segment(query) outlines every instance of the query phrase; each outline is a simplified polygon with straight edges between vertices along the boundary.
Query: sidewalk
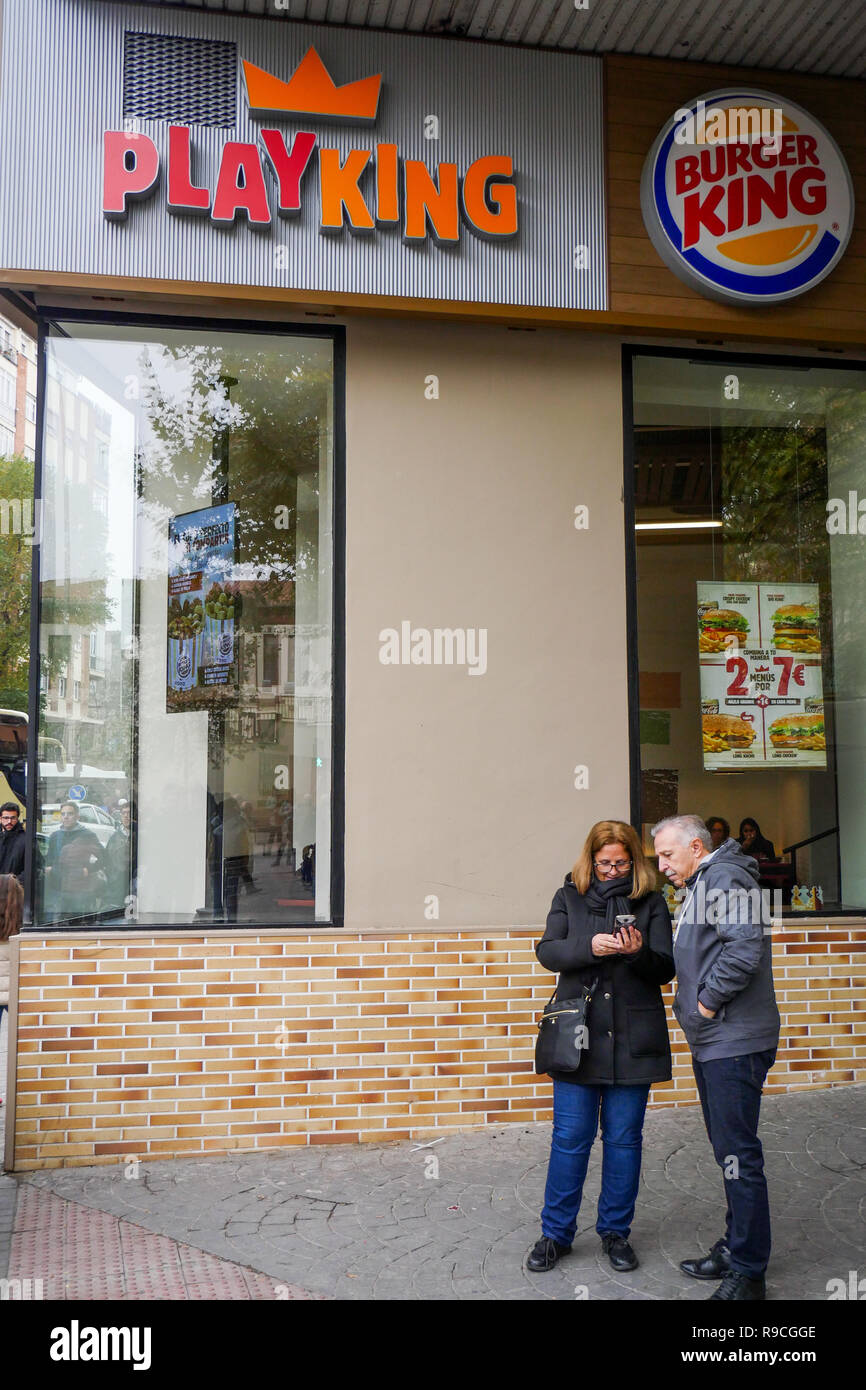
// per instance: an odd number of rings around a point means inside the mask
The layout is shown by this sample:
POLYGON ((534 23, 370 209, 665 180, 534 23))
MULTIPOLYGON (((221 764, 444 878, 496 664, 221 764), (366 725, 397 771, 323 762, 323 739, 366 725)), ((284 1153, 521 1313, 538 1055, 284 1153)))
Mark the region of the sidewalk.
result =
MULTIPOLYGON (((707 1249, 723 1231, 724 1203, 721 1180, 696 1109, 650 1113, 646 1121, 641 1193, 631 1239, 641 1261, 638 1271, 617 1276, 602 1257, 594 1226, 600 1171, 600 1145, 595 1145, 574 1253, 545 1275, 526 1274, 521 1261, 536 1238, 549 1147, 550 1125, 518 1126, 448 1136, 435 1143, 300 1148, 287 1153, 90 1168, 55 1169, 20 1176, 8 1277, 43 1279, 45 1297, 157 1299, 178 1298, 243 1299, 310 1297, 346 1299, 409 1300, 704 1300, 715 1287, 684 1278, 677 1268, 679 1260, 707 1249)), ((828 1280, 866 1269, 866 1086, 766 1097, 761 1128, 772 1202, 774 1250, 767 1281, 769 1299, 826 1300, 828 1280)))

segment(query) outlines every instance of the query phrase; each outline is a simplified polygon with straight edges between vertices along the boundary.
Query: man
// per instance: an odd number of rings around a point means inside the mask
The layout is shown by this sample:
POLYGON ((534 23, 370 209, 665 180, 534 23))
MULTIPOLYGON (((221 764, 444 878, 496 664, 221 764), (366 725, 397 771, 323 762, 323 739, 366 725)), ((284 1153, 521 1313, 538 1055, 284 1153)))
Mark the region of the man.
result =
POLYGON ((246 829, 248 844, 248 854, 244 864, 240 867, 239 874, 248 894, 260 894, 263 890, 255 884, 252 872, 254 866, 255 846, 255 815, 252 803, 248 800, 240 801, 240 815, 246 829))
POLYGON ((44 864, 46 886, 51 885, 55 910, 59 915, 77 916, 96 911, 99 883, 98 874, 104 863, 103 849, 97 836, 80 824, 77 803, 65 800, 60 809, 61 825, 49 838, 44 864))
POLYGON ((250 839, 247 822, 243 815, 241 806, 234 796, 226 795, 223 800, 222 809, 223 897, 226 921, 237 922, 239 884, 245 873, 249 876, 250 839))
POLYGON ((0 806, 0 874, 14 874, 23 885, 25 858, 25 833, 19 819, 19 805, 10 801, 0 806))
POLYGON ((780 1021, 773 987, 770 934, 765 934, 757 864, 729 837, 714 851, 710 834, 700 817, 688 815, 667 818, 652 828, 660 870, 677 886, 687 886, 674 946, 677 984, 674 1012, 686 1036, 707 1131, 717 1163, 722 1167, 727 1201, 726 1233, 706 1256, 682 1261, 681 1270, 695 1278, 723 1280, 711 1299, 747 1301, 765 1299, 765 1273, 770 1251, 770 1216, 762 1149, 757 1133, 762 1088, 778 1047, 780 1021))
POLYGON ((127 895, 131 892, 131 808, 129 802, 123 798, 118 804, 119 825, 108 840, 104 851, 105 869, 107 876, 112 906, 124 906, 127 895))

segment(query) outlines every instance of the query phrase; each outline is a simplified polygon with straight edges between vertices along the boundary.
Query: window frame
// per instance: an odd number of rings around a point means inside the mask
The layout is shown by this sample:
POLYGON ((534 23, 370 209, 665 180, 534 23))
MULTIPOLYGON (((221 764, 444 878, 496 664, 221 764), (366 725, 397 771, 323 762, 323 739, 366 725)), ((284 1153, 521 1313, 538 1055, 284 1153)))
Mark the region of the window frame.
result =
MULTIPOLYGON (((626 639, 630 822, 640 837, 642 832, 638 626, 637 545, 635 529, 634 452, 634 360, 640 357, 655 357, 738 368, 786 368, 798 371, 817 369, 866 373, 866 360, 812 354, 756 353, 735 349, 730 351, 633 343, 622 345, 623 417, 623 497, 626 595, 626 639)), ((806 923, 824 919, 863 919, 864 908, 823 908, 820 913, 788 912, 785 919, 806 923)), ((837 785, 837 821, 838 825, 838 789, 837 785)))
MULTIPOLYGON (((194 930, 243 932, 269 931, 304 932, 344 927, 345 849, 345 690, 346 450, 346 329, 341 325, 299 323, 288 320, 249 319, 233 316, 211 318, 183 312, 143 314, 41 305, 37 322, 37 371, 36 454, 34 474, 34 498, 42 500, 47 384, 47 343, 50 326, 59 322, 121 327, 317 338, 331 341, 333 358, 332 479, 332 534, 331 749, 330 826, 331 831, 330 920, 272 924, 210 922, 198 929, 192 924, 102 925, 98 913, 85 922, 34 924, 35 876, 39 862, 35 816, 28 816, 26 835, 24 930, 43 935, 72 932, 128 933, 132 931, 145 935, 194 930)), ((39 681, 32 674, 40 669, 39 642, 41 540, 32 546, 31 580, 28 786, 36 787, 38 776, 39 681)))

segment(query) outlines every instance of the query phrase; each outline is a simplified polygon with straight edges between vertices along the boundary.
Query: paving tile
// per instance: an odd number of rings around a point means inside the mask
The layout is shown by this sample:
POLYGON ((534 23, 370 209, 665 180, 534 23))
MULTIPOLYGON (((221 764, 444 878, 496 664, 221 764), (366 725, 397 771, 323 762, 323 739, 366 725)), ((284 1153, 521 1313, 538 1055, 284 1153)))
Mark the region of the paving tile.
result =
MULTIPOLYGON (((594 1146, 573 1252, 544 1276, 525 1271, 524 1257, 537 1238, 550 1141, 550 1123, 448 1134, 436 1148, 440 1178, 423 1177, 423 1153, 414 1143, 299 1148, 286 1152, 142 1164, 136 1181, 125 1179, 123 1168, 53 1169, 10 1180, 17 1196, 10 1277, 47 1276, 60 1297, 151 1299, 328 1298, 389 1301, 579 1301, 578 1292, 607 1301, 701 1301, 714 1287, 687 1279, 678 1269, 679 1260, 706 1251, 724 1231, 724 1190, 697 1108, 647 1115, 641 1188, 632 1239, 641 1262, 637 1271, 617 1276, 602 1256, 594 1225, 600 1178, 600 1145, 594 1146)), ((863 1085, 765 1098, 762 1117, 774 1229, 774 1253, 767 1279, 771 1299, 825 1298, 827 1281, 866 1266, 866 1134, 863 1085)), ((2 1257, 2 1211, 12 1211, 9 1191, 0 1186, 0 1252, 2 1257)))
MULTIPOLYGON (((22 1184, 19 1218, 11 1242, 9 1278, 43 1279, 43 1296, 48 1299, 87 1301, 115 1300, 225 1300, 277 1298, 273 1281, 257 1270, 248 1269, 130 1223, 27 1183, 22 1184)), ((311 1298, 316 1296, 294 1285, 285 1294, 290 1298, 311 1298)))

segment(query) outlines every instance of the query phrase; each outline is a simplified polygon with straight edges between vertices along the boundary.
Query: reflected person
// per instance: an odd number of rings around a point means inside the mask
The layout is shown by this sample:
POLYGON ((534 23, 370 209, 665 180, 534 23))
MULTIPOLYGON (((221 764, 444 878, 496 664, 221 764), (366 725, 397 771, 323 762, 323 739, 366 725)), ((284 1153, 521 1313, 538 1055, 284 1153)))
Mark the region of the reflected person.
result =
POLYGON ((706 825, 711 837, 713 850, 718 849, 730 836, 730 825, 724 817, 711 817, 706 821, 706 825))
POLYGON ((132 814, 129 802, 125 801, 120 804, 118 813, 119 826, 108 840, 105 849, 105 865, 109 891, 109 901, 111 906, 123 906, 131 890, 132 830, 132 814))
POLYGON ((14 874, 23 885, 25 865, 25 833, 20 821, 20 811, 17 803, 9 801, 0 806, 0 874, 14 874))
POLYGON ((68 800, 62 803, 60 811, 61 826, 50 835, 44 863, 45 883, 51 892, 53 910, 57 915, 70 916, 85 915, 96 911, 99 905, 100 871, 104 865, 104 850, 95 834, 79 824, 78 804, 68 800))

